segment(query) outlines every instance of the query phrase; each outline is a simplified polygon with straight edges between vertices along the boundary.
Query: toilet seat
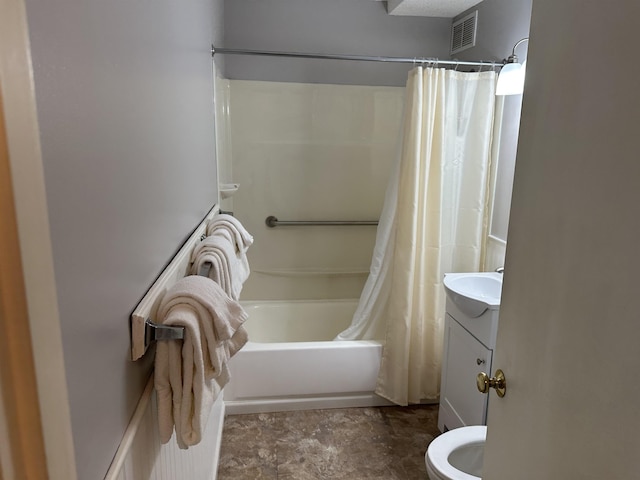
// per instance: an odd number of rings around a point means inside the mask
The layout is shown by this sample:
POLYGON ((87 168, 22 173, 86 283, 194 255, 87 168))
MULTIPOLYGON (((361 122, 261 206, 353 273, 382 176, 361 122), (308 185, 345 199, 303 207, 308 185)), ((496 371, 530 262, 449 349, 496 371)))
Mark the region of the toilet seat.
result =
POLYGON ((462 447, 477 444, 484 444, 486 437, 486 426, 469 426, 451 430, 435 438, 429 446, 425 455, 425 461, 428 474, 431 480, 478 480, 480 477, 468 474, 456 468, 449 463, 449 457, 453 451, 462 447))

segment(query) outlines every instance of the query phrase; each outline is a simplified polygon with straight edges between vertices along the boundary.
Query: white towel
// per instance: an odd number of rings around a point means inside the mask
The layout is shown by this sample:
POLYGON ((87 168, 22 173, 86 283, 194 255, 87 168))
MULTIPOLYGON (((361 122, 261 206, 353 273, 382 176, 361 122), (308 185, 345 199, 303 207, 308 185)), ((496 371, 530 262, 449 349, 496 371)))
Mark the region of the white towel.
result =
MULTIPOLYGON (((209 246, 210 241, 206 243, 203 241, 193 250, 191 260, 192 264, 190 274, 200 274, 203 265, 207 263, 212 264, 207 276, 214 281, 235 301, 239 298, 233 294, 231 287, 230 272, 230 267, 228 259, 221 250, 209 246)), ((206 238, 211 240, 211 237, 206 238)))
POLYGON ((244 283, 249 276, 250 270, 246 253, 235 250, 235 242, 227 230, 216 230, 213 235, 206 238, 195 247, 192 253, 191 260, 192 264, 190 274, 199 274, 203 264, 208 262, 213 264, 208 276, 220 285, 223 290, 234 300, 238 300, 244 283))
POLYGON ((227 214, 221 214, 213 217, 209 222, 207 226, 207 235, 213 235, 218 230, 226 230, 231 234, 235 241, 236 252, 245 254, 247 250, 253 242, 253 238, 244 227, 239 220, 232 216, 227 214))
POLYGON ((177 441, 180 448, 187 448, 200 442, 213 402, 229 379, 227 362, 248 340, 247 333, 242 325, 247 318, 247 314, 238 303, 233 300, 212 280, 202 276, 189 276, 181 279, 165 293, 158 310, 156 321, 161 324, 186 327, 184 341, 159 341, 156 349, 155 368, 155 386, 157 394, 160 438, 163 443, 168 443, 175 427, 177 441))

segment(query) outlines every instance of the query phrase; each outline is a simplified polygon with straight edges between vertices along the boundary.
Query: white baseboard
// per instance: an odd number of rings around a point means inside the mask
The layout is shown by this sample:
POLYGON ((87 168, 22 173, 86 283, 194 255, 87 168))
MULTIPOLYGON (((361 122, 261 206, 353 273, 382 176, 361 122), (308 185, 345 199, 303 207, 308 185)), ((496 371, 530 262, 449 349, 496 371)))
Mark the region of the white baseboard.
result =
POLYGON ((226 412, 229 415, 286 411, 318 409, 363 407, 382 406, 388 406, 394 404, 372 392, 353 395, 343 395, 316 397, 309 397, 305 396, 299 397, 294 396, 278 398, 255 398, 248 400, 234 400, 225 402, 226 412))

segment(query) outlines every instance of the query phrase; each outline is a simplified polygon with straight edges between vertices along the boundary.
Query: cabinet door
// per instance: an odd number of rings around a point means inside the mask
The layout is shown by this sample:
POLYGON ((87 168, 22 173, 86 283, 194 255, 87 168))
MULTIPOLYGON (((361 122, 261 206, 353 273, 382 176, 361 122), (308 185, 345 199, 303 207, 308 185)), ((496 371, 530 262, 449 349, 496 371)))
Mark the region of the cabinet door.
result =
POLYGON ((490 374, 491 370, 492 350, 488 349, 452 318, 447 314, 442 384, 439 425, 442 431, 468 425, 481 425, 486 423, 486 416, 488 395, 480 393, 476 386, 476 377, 480 370, 490 374))

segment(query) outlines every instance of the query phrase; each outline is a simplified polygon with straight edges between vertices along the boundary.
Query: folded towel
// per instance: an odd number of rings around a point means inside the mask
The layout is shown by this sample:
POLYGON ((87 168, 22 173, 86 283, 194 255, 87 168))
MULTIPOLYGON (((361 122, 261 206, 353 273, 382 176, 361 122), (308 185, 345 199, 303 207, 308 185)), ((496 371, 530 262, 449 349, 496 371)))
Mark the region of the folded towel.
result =
POLYGON ((231 286, 229 261, 225 255, 218 250, 206 247, 206 245, 196 251, 195 248, 192 257, 192 264, 190 274, 199 274, 203 270, 203 266, 208 263, 211 267, 208 271, 207 276, 219 285, 232 299, 237 300, 238 298, 233 292, 231 286))
POLYGON ((235 247, 237 252, 245 254, 247 250, 253 242, 253 238, 239 221, 233 216, 226 214, 221 214, 213 217, 209 222, 207 226, 207 235, 213 235, 218 230, 226 230, 231 234, 235 241, 235 247))
POLYGON ((226 228, 216 228, 212 230, 211 236, 219 236, 224 238, 233 245, 236 250, 237 254, 238 252, 236 238, 231 232, 232 231, 226 228))
POLYGON ((191 260, 192 264, 190 274, 198 274, 201 270, 202 264, 211 263, 212 267, 209 271, 209 277, 220 285, 223 290, 234 300, 238 300, 244 283, 249 276, 250 272, 248 260, 245 253, 236 251, 228 231, 215 231, 213 235, 206 238, 195 247, 192 253, 191 260))
POLYGON ((157 344, 154 375, 158 404, 159 431, 162 442, 167 444, 175 427, 177 441, 180 448, 187 448, 200 442, 213 402, 229 379, 228 361, 248 340, 246 331, 242 325, 248 316, 239 304, 228 297, 216 283, 206 277, 190 276, 181 279, 165 293, 159 307, 156 321, 161 324, 185 327, 184 341, 161 341, 157 344))

